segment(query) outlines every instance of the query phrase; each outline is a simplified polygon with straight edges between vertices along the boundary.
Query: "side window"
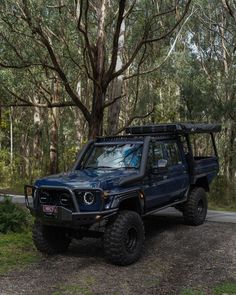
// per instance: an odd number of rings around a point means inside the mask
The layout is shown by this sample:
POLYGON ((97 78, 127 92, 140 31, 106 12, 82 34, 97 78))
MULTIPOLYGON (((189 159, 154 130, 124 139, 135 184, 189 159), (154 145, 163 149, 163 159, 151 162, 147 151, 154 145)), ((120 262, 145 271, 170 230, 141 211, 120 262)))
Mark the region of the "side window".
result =
POLYGON ((154 142, 150 145, 149 154, 149 159, 148 164, 149 168, 155 168, 157 165, 158 160, 163 159, 164 159, 163 147, 163 143, 160 143, 154 142))
POLYGON ((164 158, 163 151, 163 144, 159 143, 154 143, 153 148, 154 158, 154 162, 156 166, 158 161, 159 160, 164 158))
POLYGON ((180 164, 182 162, 181 160, 178 146, 176 142, 172 142, 174 143, 165 143, 165 149, 168 162, 168 166, 172 166, 180 164))

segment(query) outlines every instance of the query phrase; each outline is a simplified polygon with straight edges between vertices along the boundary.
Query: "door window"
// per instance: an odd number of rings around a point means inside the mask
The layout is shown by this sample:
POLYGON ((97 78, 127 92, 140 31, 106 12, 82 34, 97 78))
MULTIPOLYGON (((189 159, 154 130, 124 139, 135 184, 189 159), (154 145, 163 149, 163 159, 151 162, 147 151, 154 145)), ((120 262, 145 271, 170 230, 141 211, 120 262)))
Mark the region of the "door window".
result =
POLYGON ((153 142, 150 147, 149 154, 149 168, 156 168, 158 163, 158 160, 166 158, 164 157, 163 148, 163 143, 161 143, 153 142))
POLYGON ((180 156, 180 155, 177 143, 175 142, 171 142, 173 143, 165 143, 165 147, 166 155, 168 163, 168 166, 172 166, 177 165, 182 163, 180 156))

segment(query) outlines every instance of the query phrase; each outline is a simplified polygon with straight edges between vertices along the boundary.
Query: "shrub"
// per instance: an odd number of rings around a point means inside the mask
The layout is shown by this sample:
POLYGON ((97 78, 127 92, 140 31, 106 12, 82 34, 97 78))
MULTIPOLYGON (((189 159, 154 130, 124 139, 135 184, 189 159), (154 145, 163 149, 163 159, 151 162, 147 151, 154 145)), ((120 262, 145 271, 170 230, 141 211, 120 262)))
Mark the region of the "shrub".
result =
POLYGON ((0 203, 0 231, 1 233, 14 232, 21 232, 26 229, 29 225, 30 221, 29 215, 25 209, 13 203, 12 202, 10 197, 5 196, 3 202, 0 203))
POLYGON ((209 200, 211 204, 215 206, 220 208, 224 208, 230 210, 236 210, 236 186, 235 182, 229 181, 225 176, 221 175, 220 175, 214 179, 210 189, 210 198, 209 200))

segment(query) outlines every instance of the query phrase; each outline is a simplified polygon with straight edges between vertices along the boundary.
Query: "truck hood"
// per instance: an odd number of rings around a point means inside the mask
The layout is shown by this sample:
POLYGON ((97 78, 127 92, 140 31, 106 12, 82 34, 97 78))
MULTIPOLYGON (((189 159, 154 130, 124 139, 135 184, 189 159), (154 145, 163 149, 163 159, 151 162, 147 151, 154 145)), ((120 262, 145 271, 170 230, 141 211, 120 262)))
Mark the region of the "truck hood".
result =
POLYGON ((84 188, 100 188, 104 190, 111 190, 115 188, 119 187, 119 182, 123 179, 135 175, 139 172, 135 170, 109 169, 111 170, 105 169, 87 169, 85 170, 80 170, 48 176, 38 180, 34 183, 37 187, 44 186, 64 186, 72 189, 79 188, 83 189, 84 188))

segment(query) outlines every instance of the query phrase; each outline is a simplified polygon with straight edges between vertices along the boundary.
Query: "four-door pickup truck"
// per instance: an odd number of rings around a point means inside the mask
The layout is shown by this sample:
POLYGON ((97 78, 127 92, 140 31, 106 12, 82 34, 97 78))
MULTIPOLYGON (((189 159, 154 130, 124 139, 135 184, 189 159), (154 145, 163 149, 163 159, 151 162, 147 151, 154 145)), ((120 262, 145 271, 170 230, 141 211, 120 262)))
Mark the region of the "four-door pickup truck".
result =
MULTIPOLYGON (((144 217, 164 208, 172 206, 183 212, 185 223, 192 225, 199 225, 204 222, 207 212, 207 194, 211 181, 217 175, 219 168, 217 152, 214 137, 214 132, 220 132, 221 127, 217 124, 198 124, 182 123, 180 124, 165 124, 128 127, 124 136, 99 137, 94 140, 90 140, 81 151, 71 172, 50 176, 37 180, 33 186, 25 185, 25 197, 26 205, 35 219, 33 230, 33 240, 37 249, 44 253, 50 254, 61 253, 67 250, 72 238, 79 239, 86 237, 102 237, 106 256, 113 264, 126 265, 133 263, 139 259, 142 253, 145 236, 143 221, 144 217), (201 156, 194 154, 194 148, 198 148, 197 138, 203 134, 209 136, 208 147, 212 147, 213 153, 209 155, 201 156)), ((199 150, 204 151, 203 145, 199 143, 199 150)))

